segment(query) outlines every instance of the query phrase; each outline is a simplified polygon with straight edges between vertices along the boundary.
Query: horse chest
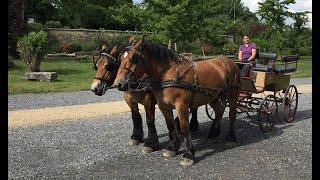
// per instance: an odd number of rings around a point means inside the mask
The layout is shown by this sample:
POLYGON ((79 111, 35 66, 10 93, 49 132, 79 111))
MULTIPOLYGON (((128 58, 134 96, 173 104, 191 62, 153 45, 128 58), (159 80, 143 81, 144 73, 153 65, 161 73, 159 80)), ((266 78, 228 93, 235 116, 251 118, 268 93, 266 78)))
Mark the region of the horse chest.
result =
POLYGON ((143 92, 130 92, 131 98, 134 102, 139 103, 143 103, 145 95, 145 93, 143 92))

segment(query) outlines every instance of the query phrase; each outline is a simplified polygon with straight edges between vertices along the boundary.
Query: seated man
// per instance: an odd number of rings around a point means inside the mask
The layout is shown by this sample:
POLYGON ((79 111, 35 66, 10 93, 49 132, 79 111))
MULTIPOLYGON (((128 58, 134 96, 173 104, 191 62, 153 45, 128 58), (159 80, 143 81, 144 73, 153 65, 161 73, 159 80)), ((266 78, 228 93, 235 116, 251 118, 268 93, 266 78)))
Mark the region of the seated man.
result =
MULTIPOLYGON (((250 39, 248 35, 244 35, 243 38, 243 44, 239 48, 238 58, 240 62, 247 63, 251 63, 254 68, 256 65, 255 59, 256 55, 256 44, 250 42, 250 39)), ((248 72, 250 69, 250 64, 245 64, 241 69, 241 75, 242 77, 246 77, 248 76, 248 72)))

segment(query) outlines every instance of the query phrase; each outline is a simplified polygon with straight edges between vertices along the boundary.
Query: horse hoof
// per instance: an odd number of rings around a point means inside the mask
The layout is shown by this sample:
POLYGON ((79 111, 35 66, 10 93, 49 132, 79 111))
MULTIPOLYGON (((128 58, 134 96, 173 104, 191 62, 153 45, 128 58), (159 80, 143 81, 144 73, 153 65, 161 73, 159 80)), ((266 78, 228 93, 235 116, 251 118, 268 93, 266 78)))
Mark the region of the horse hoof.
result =
POLYGON ((194 160, 185 158, 183 158, 180 162, 181 165, 184 166, 188 166, 194 164, 194 160))
POLYGON ((129 141, 129 145, 137 145, 141 142, 139 140, 131 139, 129 141))
POLYGON ((169 158, 176 156, 176 152, 175 151, 165 150, 162 155, 164 156, 162 157, 169 158))
POLYGON ((144 154, 146 154, 154 152, 154 149, 150 147, 143 147, 142 152, 144 154))

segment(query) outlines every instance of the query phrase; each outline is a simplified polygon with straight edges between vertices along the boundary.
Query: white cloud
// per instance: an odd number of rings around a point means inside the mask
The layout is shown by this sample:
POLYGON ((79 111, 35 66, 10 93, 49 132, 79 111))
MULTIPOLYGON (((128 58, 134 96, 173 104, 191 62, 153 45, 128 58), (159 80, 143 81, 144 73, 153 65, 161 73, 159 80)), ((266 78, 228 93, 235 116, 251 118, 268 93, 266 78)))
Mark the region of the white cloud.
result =
POLYGON ((248 7, 251 12, 256 12, 258 9, 258 2, 262 2, 265 0, 242 0, 243 4, 248 7))

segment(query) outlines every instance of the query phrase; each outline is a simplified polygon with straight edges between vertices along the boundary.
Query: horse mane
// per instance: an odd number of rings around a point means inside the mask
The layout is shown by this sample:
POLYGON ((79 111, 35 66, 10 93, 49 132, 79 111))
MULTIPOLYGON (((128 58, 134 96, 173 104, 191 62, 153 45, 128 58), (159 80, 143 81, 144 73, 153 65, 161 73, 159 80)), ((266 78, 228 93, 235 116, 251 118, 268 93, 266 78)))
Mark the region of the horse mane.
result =
POLYGON ((128 50, 127 47, 129 47, 131 44, 128 42, 123 42, 125 43, 121 42, 123 43, 118 43, 117 46, 115 54, 117 56, 121 53, 125 52, 124 51, 128 50))
POLYGON ((179 58, 178 54, 174 51, 162 45, 154 43, 149 41, 145 41, 142 45, 141 48, 142 48, 141 52, 145 50, 154 58, 161 62, 169 64, 169 63, 172 59, 176 60, 179 58))

